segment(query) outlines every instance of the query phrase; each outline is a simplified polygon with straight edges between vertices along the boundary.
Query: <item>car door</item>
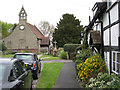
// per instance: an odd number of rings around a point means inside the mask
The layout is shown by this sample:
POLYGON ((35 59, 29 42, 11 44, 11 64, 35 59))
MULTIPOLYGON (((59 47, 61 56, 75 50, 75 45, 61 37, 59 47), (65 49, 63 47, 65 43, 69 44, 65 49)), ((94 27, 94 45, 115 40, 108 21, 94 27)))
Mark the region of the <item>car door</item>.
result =
POLYGON ((32 80, 32 75, 30 70, 26 70, 24 63, 21 61, 20 60, 18 64, 20 65, 18 66, 22 68, 20 68, 22 73, 21 78, 21 79, 23 82, 23 88, 32 88, 32 82, 33 78, 32 80))

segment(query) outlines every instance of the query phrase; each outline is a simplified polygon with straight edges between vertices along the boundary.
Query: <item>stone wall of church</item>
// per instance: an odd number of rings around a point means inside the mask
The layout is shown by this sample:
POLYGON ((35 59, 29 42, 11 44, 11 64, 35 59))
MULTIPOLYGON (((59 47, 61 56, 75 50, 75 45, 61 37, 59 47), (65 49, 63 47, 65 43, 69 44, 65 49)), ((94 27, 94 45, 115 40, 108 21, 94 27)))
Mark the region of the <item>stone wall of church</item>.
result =
POLYGON ((10 49, 38 49, 38 43, 36 35, 35 35, 27 23, 21 23, 23 22, 19 23, 17 27, 15 29, 11 34, 12 35, 10 35, 4 39, 4 42, 7 48, 10 49), (22 31, 20 28, 21 25, 25 26, 24 27, 24 28, 22 31))

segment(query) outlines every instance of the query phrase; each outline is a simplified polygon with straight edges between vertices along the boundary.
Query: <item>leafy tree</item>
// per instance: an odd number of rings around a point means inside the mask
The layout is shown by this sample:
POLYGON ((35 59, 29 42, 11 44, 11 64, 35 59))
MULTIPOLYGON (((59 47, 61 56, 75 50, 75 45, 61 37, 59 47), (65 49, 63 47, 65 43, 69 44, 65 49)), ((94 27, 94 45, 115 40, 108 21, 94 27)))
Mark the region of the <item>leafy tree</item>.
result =
POLYGON ((56 28, 55 29, 55 33, 53 33, 53 41, 57 41, 57 46, 59 47, 63 47, 64 45, 65 44, 69 44, 67 43, 71 44, 70 43, 76 44, 80 44, 80 42, 81 34, 80 34, 83 29, 84 28, 80 25, 80 21, 73 16, 75 15, 71 14, 64 14, 62 17, 64 18, 60 19, 59 23, 58 23, 56 28))
POLYGON ((2 51, 6 51, 7 49, 7 48, 4 44, 4 43, 1 44, 0 42, 0 50, 2 51))
POLYGON ((50 23, 46 21, 42 21, 40 22, 38 27, 43 34, 45 36, 47 36, 51 37, 54 31, 54 26, 49 24, 50 23))
POLYGON ((0 21, 0 38, 2 38, 6 37, 11 34, 11 33, 17 25, 18 24, 9 24, 5 22, 0 21))

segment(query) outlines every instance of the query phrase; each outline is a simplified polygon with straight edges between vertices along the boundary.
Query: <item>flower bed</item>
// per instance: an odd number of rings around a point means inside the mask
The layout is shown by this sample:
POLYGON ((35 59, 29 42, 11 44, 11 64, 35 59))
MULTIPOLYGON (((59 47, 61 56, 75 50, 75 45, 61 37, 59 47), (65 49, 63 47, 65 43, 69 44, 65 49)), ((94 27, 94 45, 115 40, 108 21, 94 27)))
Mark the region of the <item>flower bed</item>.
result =
POLYGON ((104 75, 101 71, 97 76, 96 78, 90 78, 89 82, 84 86, 87 88, 119 88, 120 90, 120 77, 119 77, 116 75, 112 73, 111 75, 107 73, 104 73, 104 75))
POLYGON ((96 55, 92 56, 86 59, 85 62, 81 63, 77 65, 78 75, 79 78, 86 83, 87 83, 90 78, 92 77, 96 77, 99 72, 102 71, 104 72, 106 69, 105 63, 103 59, 102 58, 101 59, 99 55, 96 55))

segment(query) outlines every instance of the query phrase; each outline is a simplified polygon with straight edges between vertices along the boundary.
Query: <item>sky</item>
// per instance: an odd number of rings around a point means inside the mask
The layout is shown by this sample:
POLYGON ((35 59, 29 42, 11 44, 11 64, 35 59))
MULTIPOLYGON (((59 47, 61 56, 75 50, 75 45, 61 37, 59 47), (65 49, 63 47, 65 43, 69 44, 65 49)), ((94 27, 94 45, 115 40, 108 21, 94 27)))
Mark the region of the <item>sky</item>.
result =
POLYGON ((95 3, 96 2, 100 2, 103 0, 1 0, 0 3, 0 12, 1 10, 0 16, 0 20, 5 22, 14 24, 15 23, 19 23, 19 17, 18 15, 22 7, 23 6, 28 16, 27 17, 27 21, 32 24, 34 25, 38 25, 41 21, 47 21, 51 24, 55 26, 59 23, 60 19, 62 19, 62 15, 67 13, 70 14, 74 14, 75 17, 81 21, 81 25, 85 26, 89 24, 89 16, 92 16, 93 14, 91 9, 95 3))

